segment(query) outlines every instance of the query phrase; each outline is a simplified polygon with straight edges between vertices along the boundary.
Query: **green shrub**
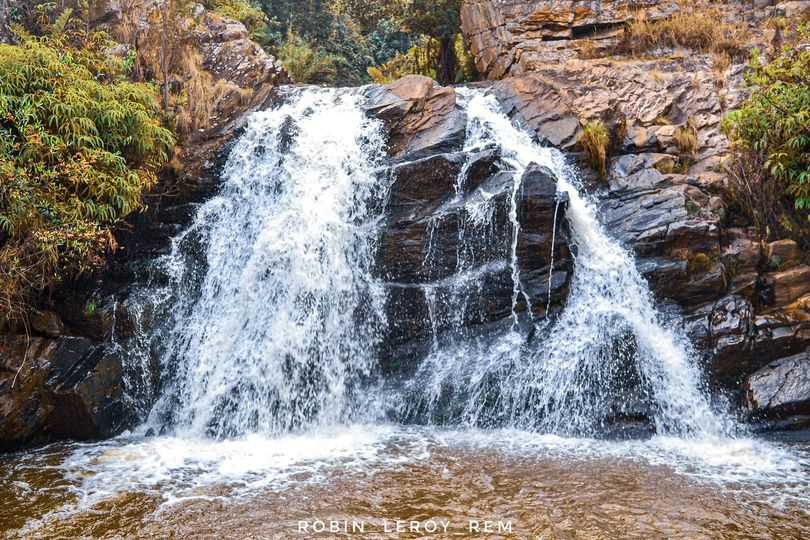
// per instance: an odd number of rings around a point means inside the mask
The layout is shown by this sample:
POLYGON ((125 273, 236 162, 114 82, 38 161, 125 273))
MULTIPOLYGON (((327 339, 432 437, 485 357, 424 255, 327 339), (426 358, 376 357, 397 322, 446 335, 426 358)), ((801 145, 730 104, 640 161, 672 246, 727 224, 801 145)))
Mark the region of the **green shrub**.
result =
MULTIPOLYGON (((757 50, 753 55, 747 80, 752 88, 752 93, 739 110, 732 112, 724 119, 723 130, 733 143, 738 154, 761 156, 767 173, 793 200, 796 210, 810 210, 810 48, 805 47, 787 48, 770 63, 764 65, 757 50)), ((810 31, 805 27, 800 30, 800 35, 805 43, 810 37, 810 31)))
POLYGON ((687 260, 687 270, 690 275, 693 274, 704 273, 710 270, 712 266, 712 261, 707 254, 700 252, 695 253, 690 253, 687 260))
POLYGON ((299 83, 321 83, 330 81, 335 75, 335 58, 321 49, 315 48, 302 38, 289 30, 286 40, 278 50, 278 57, 293 80, 299 83))
POLYGON ((142 206, 142 193, 156 183, 156 174, 174 143, 171 133, 162 126, 153 86, 127 82, 93 46, 73 51, 60 41, 23 36, 20 46, 0 45, 0 319, 17 320, 24 318, 35 291, 47 290, 66 278, 101 267, 106 252, 116 247, 113 229, 122 219, 142 206))
POLYGON ((436 75, 435 63, 432 58, 433 52, 430 46, 432 40, 425 38, 404 53, 398 53, 386 63, 378 66, 368 67, 368 73, 375 83, 382 84, 389 83, 408 75, 421 75, 430 77, 435 79, 436 75))

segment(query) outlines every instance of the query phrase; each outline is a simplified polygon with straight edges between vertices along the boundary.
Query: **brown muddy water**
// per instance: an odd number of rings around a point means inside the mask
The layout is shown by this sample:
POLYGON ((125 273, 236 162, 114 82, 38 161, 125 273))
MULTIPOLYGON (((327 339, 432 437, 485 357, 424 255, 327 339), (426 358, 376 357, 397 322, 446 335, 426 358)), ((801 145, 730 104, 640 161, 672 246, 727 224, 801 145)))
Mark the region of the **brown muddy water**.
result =
POLYGON ((274 439, 255 437, 221 442, 164 437, 146 439, 129 434, 104 443, 59 445, 0 458, 0 526, 6 538, 504 538, 536 539, 669 538, 810 538, 810 444, 766 442, 748 439, 688 441, 660 438, 645 442, 613 442, 569 439, 519 432, 443 431, 425 428, 354 426, 274 439))

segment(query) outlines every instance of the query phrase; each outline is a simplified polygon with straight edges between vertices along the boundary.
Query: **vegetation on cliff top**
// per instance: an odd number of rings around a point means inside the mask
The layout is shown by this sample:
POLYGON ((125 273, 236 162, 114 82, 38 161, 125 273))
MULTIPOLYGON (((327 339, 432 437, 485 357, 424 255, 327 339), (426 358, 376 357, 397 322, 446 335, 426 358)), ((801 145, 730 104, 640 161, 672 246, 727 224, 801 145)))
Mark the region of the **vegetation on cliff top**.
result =
POLYGON ((101 52, 109 45, 102 34, 85 35, 79 47, 71 47, 58 35, 48 38, 22 37, 20 45, 0 45, 0 321, 24 319, 29 301, 65 279, 102 266, 105 253, 115 248, 114 227, 126 216, 141 207, 142 193, 155 184, 157 170, 163 165, 174 142, 171 132, 160 125, 160 109, 153 86, 129 82, 124 76, 125 63, 112 61, 101 52))
POLYGON ((298 82, 327 82, 333 84, 364 84, 374 79, 379 82, 415 73, 431 76, 444 84, 474 79, 477 75, 460 33, 460 0, 285 0, 262 0, 261 4, 270 21, 269 48, 279 56, 292 73, 314 73, 313 79, 296 78, 298 82), (321 65, 331 65, 328 69, 310 70, 304 58, 321 65))
POLYGON ((724 120, 723 129, 734 145, 734 161, 731 168, 732 192, 740 208, 762 232, 763 236, 791 236, 806 240, 805 232, 809 229, 810 205, 810 30, 806 26, 799 29, 796 45, 784 48, 770 63, 764 63, 758 50, 754 52, 747 78, 752 90, 751 94, 738 110, 731 112, 724 120))

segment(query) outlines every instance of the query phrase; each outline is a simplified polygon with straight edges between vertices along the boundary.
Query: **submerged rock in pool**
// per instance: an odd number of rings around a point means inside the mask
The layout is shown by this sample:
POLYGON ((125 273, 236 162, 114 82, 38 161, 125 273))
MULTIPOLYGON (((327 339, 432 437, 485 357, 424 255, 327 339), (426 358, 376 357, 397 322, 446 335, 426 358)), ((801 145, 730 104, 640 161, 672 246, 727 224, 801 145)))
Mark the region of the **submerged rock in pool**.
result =
POLYGON ((757 416, 773 423, 775 428, 792 429, 810 427, 810 351, 773 362, 749 377, 746 385, 748 405, 751 411, 757 416))

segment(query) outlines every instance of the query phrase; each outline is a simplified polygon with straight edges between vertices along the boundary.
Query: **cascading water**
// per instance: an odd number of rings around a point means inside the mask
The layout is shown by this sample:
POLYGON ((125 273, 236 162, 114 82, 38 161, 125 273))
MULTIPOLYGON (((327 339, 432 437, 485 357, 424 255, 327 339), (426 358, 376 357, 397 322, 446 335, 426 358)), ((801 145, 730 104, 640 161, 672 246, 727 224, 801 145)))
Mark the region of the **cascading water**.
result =
MULTIPOLYGON (((507 167, 513 171, 514 184, 510 214, 512 226, 510 261, 513 279, 513 308, 522 293, 530 311, 529 299, 522 290, 515 252, 519 230, 515 202, 523 174, 533 162, 548 168, 556 175, 559 190, 567 194, 570 202, 567 214, 577 248, 576 267, 569 297, 562 315, 552 324, 539 329, 533 340, 527 343, 515 328, 484 343, 466 341, 458 325, 451 325, 450 337, 445 336, 446 349, 433 350, 404 397, 406 411, 427 411, 429 417, 440 401, 463 401, 455 404, 457 422, 488 426, 507 425, 549 433, 595 435, 605 430, 610 418, 633 413, 625 407, 638 405, 636 401, 647 401, 658 433, 682 436, 722 436, 731 433, 730 422, 714 411, 704 390, 694 351, 677 329, 677 321, 664 321, 655 308, 647 285, 636 268, 632 256, 608 236, 597 219, 595 205, 580 193, 574 173, 558 150, 537 146, 526 132, 516 127, 500 109, 495 97, 480 92, 464 91, 469 122, 465 151, 472 156, 476 151, 496 144, 507 167)), ((461 270, 475 266, 474 258, 458 258, 461 270)), ((468 221, 473 224, 481 209, 468 208, 468 221)), ((458 303, 443 310, 453 314, 464 308, 458 303)), ((464 228, 460 229, 459 245, 464 244, 464 228)))
POLYGON ((319 423, 333 423, 352 417, 351 392, 374 365, 373 350, 385 321, 380 289, 370 277, 374 235, 374 201, 384 194, 384 181, 377 177, 379 161, 384 155, 384 140, 380 122, 367 117, 352 92, 301 89, 284 106, 255 114, 227 161, 221 194, 201 206, 192 226, 174 242, 174 250, 164 263, 170 272, 175 301, 173 323, 161 367, 169 380, 149 420, 158 428, 168 425, 180 431, 224 437, 254 432, 275 434, 319 423))

